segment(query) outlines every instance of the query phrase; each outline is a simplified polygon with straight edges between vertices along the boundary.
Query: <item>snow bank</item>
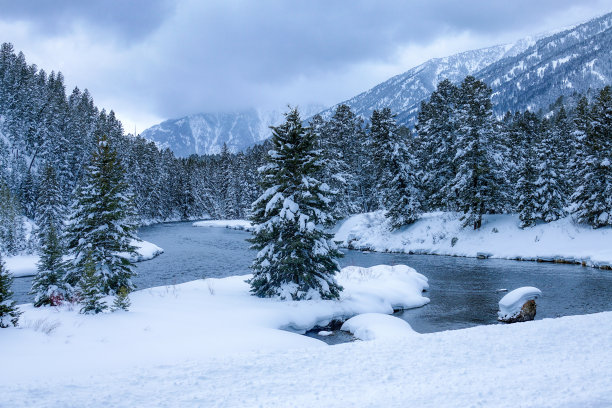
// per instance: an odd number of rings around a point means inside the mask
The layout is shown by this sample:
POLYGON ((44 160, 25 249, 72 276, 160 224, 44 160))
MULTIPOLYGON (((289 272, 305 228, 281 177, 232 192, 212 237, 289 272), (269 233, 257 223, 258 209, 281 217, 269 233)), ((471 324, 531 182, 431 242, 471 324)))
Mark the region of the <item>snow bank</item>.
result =
POLYGON ((536 300, 543 294, 538 288, 532 287, 521 287, 510 292, 503 297, 499 302, 499 309, 498 316, 500 320, 511 318, 520 312, 523 305, 529 300, 536 300))
POLYGON ((354 317, 348 320, 342 325, 341 330, 348 331, 353 334, 356 338, 363 340, 385 339, 409 336, 417 334, 406 321, 390 315, 375 313, 366 313, 354 317))
MULTIPOLYGON (((34 276, 37 272, 37 264, 39 260, 39 255, 19 255, 5 258, 5 263, 8 271, 15 277, 34 276)), ((131 244, 136 247, 136 254, 132 255, 131 258, 132 262, 139 262, 149 260, 165 252, 162 248, 148 241, 142 241, 132 240, 131 244)), ((119 255, 122 256, 127 257, 129 256, 125 253, 119 255)))
POLYGON ((422 218, 414 224, 392 232, 382 211, 354 215, 342 223, 337 230, 335 237, 345 247, 381 251, 476 257, 488 257, 510 259, 582 263, 589 266, 608 268, 612 266, 612 227, 593 229, 587 226, 575 224, 570 217, 546 224, 541 224, 531 228, 520 229, 518 217, 514 215, 492 215, 484 216, 482 227, 478 231, 461 227, 460 214, 437 212, 423 214, 422 218))
MULTIPOLYGON (((132 240, 131 245, 136 246, 136 254, 133 254, 130 258, 132 262, 139 262, 149 260, 154 258, 164 252, 162 248, 150 242, 142 240, 132 240)), ((122 256, 127 257, 127 254, 123 253, 122 256)))
POLYGON ((199 227, 217 227, 249 231, 253 231, 253 226, 250 221, 244 220, 207 220, 203 221, 194 222, 192 226, 199 227))
POLYGON ((37 264, 39 260, 39 256, 35 255, 18 255, 4 258, 6 269, 15 277, 31 276, 36 275, 37 271, 37 264))

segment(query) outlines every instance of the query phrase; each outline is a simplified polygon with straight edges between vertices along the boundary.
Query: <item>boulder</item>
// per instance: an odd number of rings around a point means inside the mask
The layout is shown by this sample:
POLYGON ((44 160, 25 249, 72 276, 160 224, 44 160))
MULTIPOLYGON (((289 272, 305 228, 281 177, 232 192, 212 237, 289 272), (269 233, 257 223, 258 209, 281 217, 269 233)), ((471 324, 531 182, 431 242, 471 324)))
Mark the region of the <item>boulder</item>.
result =
POLYGON ((536 304, 535 300, 541 296, 541 291, 534 287, 523 287, 512 291, 503 297, 499 302, 498 320, 507 323, 523 322, 526 321, 533 320, 536 314, 536 304))

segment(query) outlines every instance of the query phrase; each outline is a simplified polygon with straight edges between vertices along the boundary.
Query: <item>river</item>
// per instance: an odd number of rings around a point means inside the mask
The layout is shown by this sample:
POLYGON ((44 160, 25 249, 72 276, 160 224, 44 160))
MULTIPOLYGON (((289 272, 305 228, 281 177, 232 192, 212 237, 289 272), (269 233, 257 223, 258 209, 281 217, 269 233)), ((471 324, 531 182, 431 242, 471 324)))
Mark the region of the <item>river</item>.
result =
MULTIPOLYGON (((429 278, 430 289, 426 295, 432 301, 424 307, 398 312, 397 316, 407 321, 416 331, 424 333, 496 323, 497 304, 504 294, 500 289, 510 290, 523 286, 534 286, 542 290, 543 296, 538 302, 536 319, 600 312, 612 310, 612 272, 573 265, 437 256, 365 252, 345 250, 345 257, 340 260, 341 266, 354 265, 367 267, 380 264, 407 264, 429 278)), ((164 285, 170 285, 208 277, 218 278, 249 273, 249 267, 254 255, 245 239, 249 237, 249 233, 222 228, 193 227, 191 222, 164 223, 139 229, 139 236, 164 248, 165 253, 149 261, 137 263, 135 282, 138 289, 164 285)), ((32 297, 28 293, 32 277, 15 278, 13 289, 18 303, 32 302, 32 297)))

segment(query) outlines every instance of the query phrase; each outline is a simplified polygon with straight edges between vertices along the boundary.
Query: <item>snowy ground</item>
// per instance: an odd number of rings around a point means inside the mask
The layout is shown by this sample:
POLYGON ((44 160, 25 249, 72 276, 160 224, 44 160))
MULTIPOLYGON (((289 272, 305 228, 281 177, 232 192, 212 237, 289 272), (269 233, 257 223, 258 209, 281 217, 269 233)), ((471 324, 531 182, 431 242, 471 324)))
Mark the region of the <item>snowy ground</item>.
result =
POLYGON ((335 238, 351 248, 383 251, 461 256, 472 257, 481 256, 497 258, 530 260, 582 262, 589 266, 606 267, 612 266, 612 228, 593 229, 587 226, 575 224, 569 217, 546 224, 541 224, 531 228, 520 229, 518 217, 511 215, 495 215, 485 216, 483 225, 479 231, 468 228, 462 228, 458 214, 437 212, 424 214, 420 220, 410 226, 391 232, 382 211, 356 215, 347 219, 337 228, 335 238))
POLYGON ((192 226, 201 227, 218 227, 249 231, 253 230, 253 226, 251 222, 246 220, 207 220, 203 221, 194 222, 192 226))
MULTIPOLYGON (((37 264, 39 260, 39 255, 18 255, 4 258, 7 269, 14 277, 29 276, 37 275, 37 264)), ((136 255, 131 257, 133 261, 137 262, 149 260, 163 253, 165 251, 158 246, 150 242, 144 241, 132 241, 132 245, 137 246, 136 255)))
POLYGON ((428 407, 465 406, 603 407, 612 405, 612 312, 508 325, 496 325, 429 334, 417 334, 404 322, 384 314, 399 306, 419 306, 429 301, 420 294, 427 284, 426 279, 406 266, 344 269, 338 279, 345 288, 342 301, 283 302, 249 296, 245 277, 200 280, 180 285, 138 291, 133 294, 131 311, 85 317, 67 309, 23 307, 22 327, 0 330, 0 406, 15 407, 122 407, 151 406, 161 407, 342 406, 428 407), (345 328, 370 341, 328 346, 317 340, 286 331, 280 327, 302 330, 313 324, 357 312, 367 313, 346 321, 345 328))

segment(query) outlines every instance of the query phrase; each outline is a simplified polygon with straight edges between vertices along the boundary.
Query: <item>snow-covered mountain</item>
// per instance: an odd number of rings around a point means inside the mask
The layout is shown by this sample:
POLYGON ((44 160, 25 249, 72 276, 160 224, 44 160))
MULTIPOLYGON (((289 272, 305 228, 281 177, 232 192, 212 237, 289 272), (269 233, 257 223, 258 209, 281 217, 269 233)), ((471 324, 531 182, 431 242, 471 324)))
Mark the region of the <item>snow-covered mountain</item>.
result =
MULTIPOLYGON (((202 113, 165 121, 142 132, 141 136, 154 142, 162 148, 170 148, 178 157, 186 157, 192 154, 215 154, 220 152, 225 142, 231 152, 237 152, 264 140, 271 135, 269 126, 274 126, 284 122, 283 110, 273 110, 267 111, 251 109, 239 112, 229 113, 202 113)), ((299 107, 304 117, 308 117, 325 107, 318 105, 299 107)))
MULTIPOLYGON (((388 107, 398 115, 398 121, 407 124, 413 124, 416 118, 421 101, 427 98, 435 90, 438 83, 445 79, 449 79, 454 82, 460 82, 465 76, 473 74, 503 58, 521 53, 535 42, 535 38, 527 37, 512 44, 500 45, 456 54, 448 57, 431 59, 424 63, 390 79, 342 103, 351 107, 355 113, 365 118, 369 118, 374 110, 388 107)), ((337 105, 320 113, 325 118, 331 117, 337 105)))
POLYGON ((524 110, 528 108, 534 110, 547 107, 561 96, 570 96, 576 92, 582 93, 608 85, 612 82, 612 13, 610 13, 553 35, 542 38, 521 53, 500 60, 482 69, 476 76, 490 85, 494 92, 492 100, 497 112, 502 113, 508 110, 524 110))

